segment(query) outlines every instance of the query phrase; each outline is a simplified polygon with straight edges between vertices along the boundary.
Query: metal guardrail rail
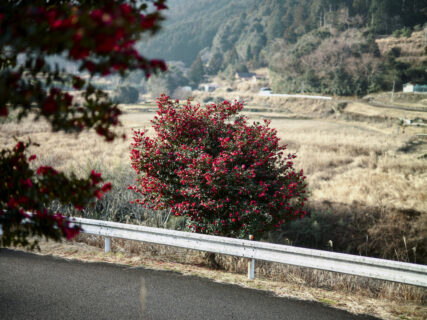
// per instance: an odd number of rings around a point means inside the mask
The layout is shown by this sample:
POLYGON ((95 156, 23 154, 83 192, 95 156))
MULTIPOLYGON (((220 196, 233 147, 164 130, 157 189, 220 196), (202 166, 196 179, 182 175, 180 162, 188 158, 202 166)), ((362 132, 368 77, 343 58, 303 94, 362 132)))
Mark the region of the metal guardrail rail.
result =
POLYGON ((248 273, 249 277, 253 279, 254 271, 254 259, 262 260, 324 270, 408 284, 424 287, 427 287, 427 266, 381 259, 317 250, 246 240, 207 235, 164 229, 81 218, 73 218, 74 222, 82 227, 84 233, 99 235, 107 237, 105 249, 108 253, 110 249, 110 237, 114 237, 198 250, 230 255, 252 259, 248 273))
POLYGON ((332 97, 324 96, 313 95, 295 94, 276 94, 269 92, 262 92, 258 93, 259 96, 274 97, 280 97, 297 98, 306 99, 325 100, 332 100, 332 97))

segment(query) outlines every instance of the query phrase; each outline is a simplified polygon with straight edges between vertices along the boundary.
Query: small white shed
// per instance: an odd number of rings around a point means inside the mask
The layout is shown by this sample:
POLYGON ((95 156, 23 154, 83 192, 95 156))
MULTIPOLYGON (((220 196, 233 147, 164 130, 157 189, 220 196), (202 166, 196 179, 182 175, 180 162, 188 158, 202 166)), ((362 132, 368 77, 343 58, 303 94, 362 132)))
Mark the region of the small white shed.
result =
POLYGON ((407 83, 403 85, 403 92, 410 92, 410 93, 414 92, 415 86, 413 83, 407 83))

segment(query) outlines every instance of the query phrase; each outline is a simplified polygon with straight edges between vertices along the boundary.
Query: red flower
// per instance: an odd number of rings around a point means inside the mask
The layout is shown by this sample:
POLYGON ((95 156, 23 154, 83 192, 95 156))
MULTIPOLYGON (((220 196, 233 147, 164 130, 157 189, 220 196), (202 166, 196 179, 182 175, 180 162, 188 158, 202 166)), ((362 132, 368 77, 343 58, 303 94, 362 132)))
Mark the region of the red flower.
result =
POLYGON ((0 108, 0 116, 7 117, 8 115, 8 108, 5 106, 1 107, 0 108))
POLYGON ((114 46, 115 46, 115 42, 112 38, 103 36, 102 36, 96 39, 97 44, 95 50, 96 51, 100 53, 108 53, 113 50, 114 46))
MULTIPOLYGON (((80 231, 78 227, 70 227, 68 221, 65 224, 65 226, 60 227, 62 231, 65 235, 68 241, 69 240, 73 239, 79 232, 80 231)), ((58 224, 60 224, 59 222, 58 224)))
POLYGON ((156 19, 157 18, 149 16, 151 17, 143 17, 141 23, 141 27, 145 29, 149 29, 153 28, 156 22, 156 19))
POLYGON ((94 63, 90 61, 86 61, 84 65, 86 69, 90 72, 96 71, 95 70, 96 67, 94 63))
POLYGON ((63 22, 64 21, 59 19, 54 21, 53 21, 50 25, 52 29, 56 29, 62 26, 63 22))
POLYGON ((14 198, 10 198, 8 202, 8 207, 12 208, 16 208, 19 205, 18 200, 17 202, 14 198))
POLYGON ((70 57, 76 60, 78 60, 86 58, 89 54, 89 50, 86 48, 81 47, 79 44, 75 44, 73 48, 72 47, 69 53, 70 57))
POLYGON ((129 15, 132 11, 132 7, 128 4, 121 4, 119 7, 123 14, 125 15, 129 15))
POLYGON ((45 101, 43 105, 42 110, 46 113, 50 114, 54 113, 58 110, 58 106, 56 102, 53 98, 54 97, 48 97, 45 101))
MULTIPOLYGON (((168 70, 167 66, 164 61, 160 60, 153 59, 150 63, 153 68, 158 68, 163 71, 164 71, 164 72, 168 70)), ((175 111, 174 109, 173 111, 175 111)))
POLYGON ((108 183, 104 184, 101 189, 103 192, 107 192, 111 190, 112 189, 112 185, 109 181, 108 183))
POLYGON ((94 10, 90 13, 90 17, 95 20, 101 20, 103 13, 104 12, 100 9, 96 9, 94 10))
POLYGON ((31 179, 27 178, 29 179, 21 179, 20 182, 22 186, 26 186, 31 187, 33 186, 31 179))
POLYGON ((15 150, 21 152, 25 149, 24 144, 20 141, 16 144, 15 149, 15 150))
POLYGON ((59 173, 54 169, 51 167, 46 166, 42 166, 37 169, 37 174, 40 175, 45 175, 50 174, 55 175, 59 173))
POLYGON ((164 1, 158 1, 153 4, 157 7, 157 10, 164 10, 169 8, 162 2, 164 1))
POLYGON ((103 195, 103 192, 102 194, 101 190, 98 189, 94 191, 94 195, 97 199, 101 199, 103 195))

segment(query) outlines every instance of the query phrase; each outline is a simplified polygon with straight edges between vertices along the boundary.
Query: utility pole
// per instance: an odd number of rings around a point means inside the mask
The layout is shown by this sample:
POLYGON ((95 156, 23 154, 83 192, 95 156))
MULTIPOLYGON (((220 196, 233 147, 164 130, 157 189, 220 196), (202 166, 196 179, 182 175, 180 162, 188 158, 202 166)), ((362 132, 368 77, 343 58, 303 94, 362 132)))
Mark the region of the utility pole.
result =
POLYGON ((395 82, 396 82, 394 79, 393 84, 392 93, 391 98, 391 102, 395 101, 394 100, 394 96, 395 86, 395 82))

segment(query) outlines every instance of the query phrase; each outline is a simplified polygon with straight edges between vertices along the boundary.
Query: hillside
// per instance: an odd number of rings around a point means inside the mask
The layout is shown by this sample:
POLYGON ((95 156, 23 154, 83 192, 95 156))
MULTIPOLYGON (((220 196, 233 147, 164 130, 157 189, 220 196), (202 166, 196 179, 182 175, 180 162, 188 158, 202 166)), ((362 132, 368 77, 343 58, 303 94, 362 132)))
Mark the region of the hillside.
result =
POLYGON ((221 25, 231 17, 238 15, 256 0, 200 0, 196 1, 190 0, 169 0, 168 5, 169 9, 166 13, 166 19, 163 30, 147 43, 140 47, 140 50, 150 56, 164 59, 168 61, 182 61, 189 66, 194 61, 201 50, 212 45, 212 41, 221 25))
MULTIPOLYGON (((169 61, 182 61, 189 68, 199 57, 203 63, 205 75, 219 75, 231 79, 237 71, 244 72, 267 66, 271 72, 271 87, 280 92, 299 92, 303 87, 307 91, 339 95, 361 95, 384 90, 391 90, 394 82, 399 90, 406 81, 426 82, 427 57, 423 40, 423 28, 427 15, 427 4, 421 0, 337 0, 333 1, 307 0, 266 0, 261 2, 253 0, 170 0, 164 30, 141 49, 146 55, 160 57, 169 61)), ((193 81, 194 86, 199 81, 193 81)))
POLYGON ((411 37, 400 37, 390 36, 382 38, 376 39, 376 42, 381 53, 384 57, 388 53, 394 48, 400 48, 401 55, 398 60, 403 62, 410 63, 416 65, 420 65, 427 66, 427 40, 425 31, 416 31, 411 33, 411 37))

